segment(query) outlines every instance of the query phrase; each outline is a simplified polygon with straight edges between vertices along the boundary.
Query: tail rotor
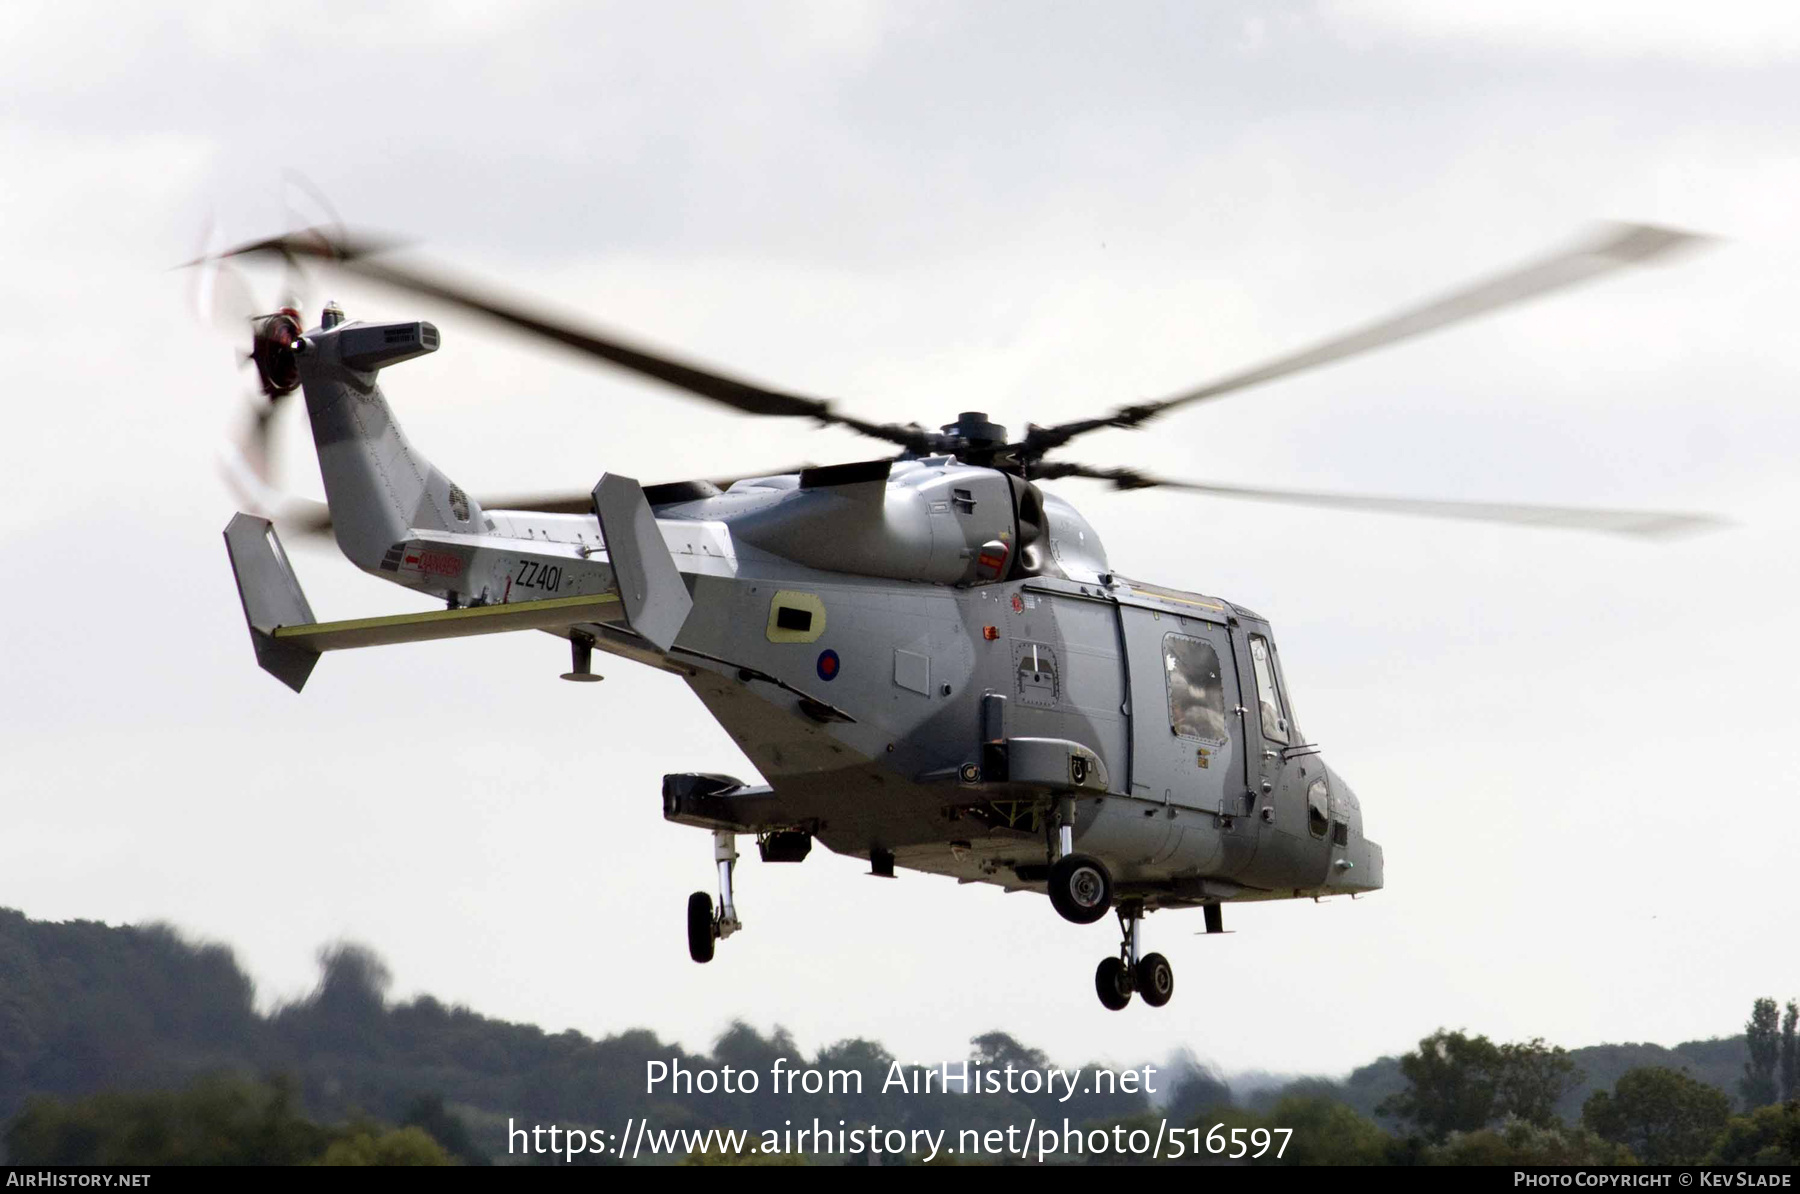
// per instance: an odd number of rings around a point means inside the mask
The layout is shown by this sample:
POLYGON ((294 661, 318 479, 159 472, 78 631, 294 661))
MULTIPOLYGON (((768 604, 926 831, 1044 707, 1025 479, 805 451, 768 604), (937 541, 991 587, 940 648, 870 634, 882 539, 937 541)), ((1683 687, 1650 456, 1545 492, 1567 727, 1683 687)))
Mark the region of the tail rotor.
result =
POLYGON ((224 251, 227 244, 216 221, 209 223, 201 256, 194 263, 193 307, 199 321, 237 338, 249 333, 249 345, 236 350, 240 367, 251 366, 256 374, 255 390, 246 393, 247 419, 221 449, 218 465, 225 483, 248 510, 273 519, 294 508, 315 506, 283 492, 276 477, 275 426, 288 398, 300 385, 294 347, 307 329, 303 311, 311 280, 296 254, 284 253, 278 304, 272 310, 258 302, 251 282, 224 251))

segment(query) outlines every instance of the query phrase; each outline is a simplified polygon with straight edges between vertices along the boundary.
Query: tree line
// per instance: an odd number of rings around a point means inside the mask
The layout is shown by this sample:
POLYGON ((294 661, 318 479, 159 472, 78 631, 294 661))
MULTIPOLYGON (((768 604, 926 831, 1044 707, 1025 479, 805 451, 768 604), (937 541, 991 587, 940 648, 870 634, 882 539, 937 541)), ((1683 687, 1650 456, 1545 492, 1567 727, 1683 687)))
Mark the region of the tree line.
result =
MULTIPOLYGON (((1756 1000, 1743 1036, 1679 1046, 1600 1046, 1569 1052, 1539 1040, 1508 1043, 1440 1028, 1404 1055, 1363 1067, 1341 1082, 1312 1078, 1242 1093, 1192 1058, 1162 1062, 1158 1096, 1034 1093, 906 1097, 878 1093, 895 1058, 876 1041, 848 1039, 806 1055, 786 1033, 732 1024, 706 1054, 691 1054, 643 1029, 597 1039, 498 1021, 429 997, 390 1001, 388 970, 369 950, 339 944, 322 952, 319 984, 309 995, 259 1015, 250 982, 224 947, 192 944, 165 927, 46 924, 0 909, 0 1112, 6 1161, 17 1164, 344 1163, 564 1163, 559 1159, 507 1155, 507 1120, 615 1130, 629 1117, 646 1116, 663 1128, 765 1127, 841 1119, 904 1128, 987 1129, 1028 1122, 1127 1125, 1293 1128, 1284 1163, 1399 1164, 1795 1163, 1800 1151, 1795 1001, 1756 1000), (676 1058, 691 1068, 769 1069, 778 1056, 795 1066, 862 1073, 861 1094, 651 1097, 645 1090, 645 1063, 676 1058)), ((1054 1063, 1045 1053, 997 1030, 971 1041, 968 1060, 985 1068, 1041 1069, 1054 1063)))

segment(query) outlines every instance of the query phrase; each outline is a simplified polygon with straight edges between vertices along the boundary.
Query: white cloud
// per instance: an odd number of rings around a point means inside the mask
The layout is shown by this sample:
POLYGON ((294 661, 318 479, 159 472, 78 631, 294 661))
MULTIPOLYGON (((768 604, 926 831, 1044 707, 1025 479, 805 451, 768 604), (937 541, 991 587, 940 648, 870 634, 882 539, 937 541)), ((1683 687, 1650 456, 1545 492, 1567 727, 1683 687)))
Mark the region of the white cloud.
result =
POLYGON ((1431 41, 1475 43, 1498 52, 1521 50, 1614 59, 1653 59, 1725 66, 1764 66, 1800 58, 1800 8, 1781 0, 1697 4, 1679 0, 1477 0, 1465 3, 1434 0, 1325 0, 1321 13, 1345 30, 1390 32, 1431 41))

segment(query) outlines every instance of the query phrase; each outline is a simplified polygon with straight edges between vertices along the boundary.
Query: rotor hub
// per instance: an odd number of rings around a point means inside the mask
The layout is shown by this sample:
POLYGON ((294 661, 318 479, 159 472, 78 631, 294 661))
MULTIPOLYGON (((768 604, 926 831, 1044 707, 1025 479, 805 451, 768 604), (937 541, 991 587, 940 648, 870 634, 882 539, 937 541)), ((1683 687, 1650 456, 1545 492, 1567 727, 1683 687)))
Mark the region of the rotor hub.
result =
POLYGON ((970 411, 960 413, 956 421, 942 426, 942 431, 961 440, 970 447, 977 449, 998 447, 1007 443, 1007 429, 1003 426, 990 421, 985 412, 970 411))
POLYGON ((284 308, 257 322, 250 356, 257 369, 263 392, 272 399, 292 392, 300 383, 294 346, 301 339, 302 330, 299 312, 292 308, 284 308))

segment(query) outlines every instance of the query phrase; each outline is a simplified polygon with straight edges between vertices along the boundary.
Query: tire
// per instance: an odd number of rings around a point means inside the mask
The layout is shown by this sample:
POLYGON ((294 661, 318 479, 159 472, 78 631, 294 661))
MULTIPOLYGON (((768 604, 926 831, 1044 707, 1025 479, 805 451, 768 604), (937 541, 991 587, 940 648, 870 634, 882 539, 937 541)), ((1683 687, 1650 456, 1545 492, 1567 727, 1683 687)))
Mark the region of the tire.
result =
POLYGON ((716 941, 713 920, 713 905, 711 896, 704 892, 695 892, 689 898, 687 912, 687 930, 690 955, 695 963, 706 963, 713 959, 716 941))
POLYGON ((1174 987, 1172 968, 1166 959, 1158 953, 1151 953, 1140 959, 1135 971, 1135 987, 1148 1006, 1161 1007, 1167 1004, 1172 996, 1174 987))
POLYGON ((1132 991, 1129 975, 1122 961, 1117 957, 1107 957, 1098 966, 1095 976, 1095 985, 1100 1001, 1107 1009, 1115 1011, 1124 1009, 1131 1001, 1132 991))
POLYGON ((1112 881, 1106 867, 1098 859, 1082 854, 1069 854, 1051 866, 1047 879, 1048 893, 1054 907, 1063 918, 1077 924, 1090 924, 1104 917, 1112 906, 1112 881))

